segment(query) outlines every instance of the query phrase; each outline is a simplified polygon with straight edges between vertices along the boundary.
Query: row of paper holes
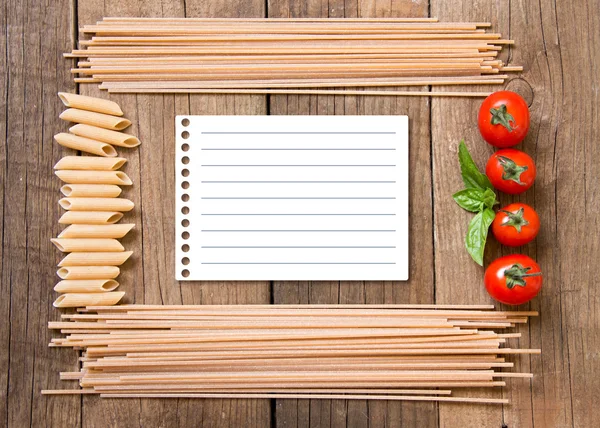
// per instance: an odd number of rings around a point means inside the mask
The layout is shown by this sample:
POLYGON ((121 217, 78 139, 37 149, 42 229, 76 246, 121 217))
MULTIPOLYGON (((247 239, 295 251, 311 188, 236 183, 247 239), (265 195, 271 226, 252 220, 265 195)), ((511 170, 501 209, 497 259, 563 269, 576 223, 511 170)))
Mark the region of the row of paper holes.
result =
MULTIPOLYGON (((184 227, 188 227, 190 223, 188 219, 184 218, 180 224, 184 227)), ((183 265, 189 265, 190 261, 189 257, 183 257, 181 261, 183 265)), ((188 206, 183 206, 181 212, 185 215, 189 214, 190 211, 188 206)), ((186 166, 189 162, 189 156, 184 156, 180 161, 186 166)), ((189 181, 182 181, 181 186, 184 190, 189 188, 189 181)), ((182 202, 189 202, 189 195, 185 192, 182 196, 182 202)), ((189 277, 190 272, 187 268, 181 271, 183 277, 189 277)), ((190 135, 188 131, 183 131, 181 135, 183 139, 188 139, 190 135)), ((189 145, 185 142, 181 147, 182 151, 187 152, 189 149, 189 145)), ((187 253, 190 248, 188 244, 184 244, 181 248, 183 252, 187 253)), ((189 239, 190 235, 186 230, 182 234, 182 238, 185 240, 189 239)), ((182 176, 185 177, 189 176, 189 169, 182 169, 182 176)), ((188 126, 190 122, 186 117, 181 122, 183 126, 188 126)))

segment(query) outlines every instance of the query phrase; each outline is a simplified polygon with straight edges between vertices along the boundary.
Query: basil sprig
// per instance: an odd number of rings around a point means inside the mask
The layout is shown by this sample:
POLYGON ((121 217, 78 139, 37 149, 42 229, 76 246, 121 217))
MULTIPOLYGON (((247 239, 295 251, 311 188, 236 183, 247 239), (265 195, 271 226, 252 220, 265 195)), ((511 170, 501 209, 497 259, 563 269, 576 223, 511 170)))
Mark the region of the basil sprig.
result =
POLYGON ((454 194, 453 198, 460 207, 468 211, 476 213, 469 225, 465 239, 465 243, 467 250, 475 262, 483 266, 483 258, 485 246, 489 228, 495 217, 495 213, 493 207, 497 204, 496 195, 490 182, 487 176, 479 171, 470 154, 464 142, 460 141, 458 153, 462 179, 466 188, 454 194))

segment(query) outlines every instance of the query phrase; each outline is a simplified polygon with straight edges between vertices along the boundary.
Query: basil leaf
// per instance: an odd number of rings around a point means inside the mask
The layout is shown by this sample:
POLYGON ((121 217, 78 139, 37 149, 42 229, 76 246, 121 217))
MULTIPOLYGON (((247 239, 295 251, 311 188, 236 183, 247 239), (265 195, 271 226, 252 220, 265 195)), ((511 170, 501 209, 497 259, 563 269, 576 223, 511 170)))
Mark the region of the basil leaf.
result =
MULTIPOLYGON (((479 212, 482 208, 485 202, 484 201, 485 194, 481 189, 467 188, 469 189, 464 189, 454 194, 453 197, 457 204, 462 208, 468 211, 473 212, 479 212)), ((494 199, 495 201, 495 194, 494 199)))
POLYGON ((490 189, 486 189, 483 193, 483 197, 482 198, 484 206, 491 209, 498 203, 496 199, 496 196, 494 192, 490 189))
POLYGON ((458 155, 463 181, 467 188, 474 188, 482 190, 489 189, 493 189, 493 188, 487 176, 481 173, 474 162, 463 140, 462 140, 459 145, 458 155))
POLYGON ((467 234, 465 240, 467 250, 475 262, 482 266, 483 266, 483 256, 489 227, 494 219, 495 215, 494 211, 490 208, 486 208, 473 217, 469 225, 467 234))

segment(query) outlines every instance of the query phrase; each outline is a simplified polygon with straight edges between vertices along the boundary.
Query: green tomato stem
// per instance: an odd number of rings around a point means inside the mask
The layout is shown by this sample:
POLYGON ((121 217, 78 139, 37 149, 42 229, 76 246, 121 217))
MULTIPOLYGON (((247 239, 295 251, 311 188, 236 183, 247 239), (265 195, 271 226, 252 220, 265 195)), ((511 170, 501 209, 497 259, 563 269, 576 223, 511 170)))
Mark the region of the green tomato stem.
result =
POLYGON ((500 125, 506 128, 510 132, 514 131, 510 123, 511 122, 515 123, 513 116, 508 113, 506 105, 502 104, 499 108, 493 108, 489 110, 492 116, 491 123, 493 125, 500 125))

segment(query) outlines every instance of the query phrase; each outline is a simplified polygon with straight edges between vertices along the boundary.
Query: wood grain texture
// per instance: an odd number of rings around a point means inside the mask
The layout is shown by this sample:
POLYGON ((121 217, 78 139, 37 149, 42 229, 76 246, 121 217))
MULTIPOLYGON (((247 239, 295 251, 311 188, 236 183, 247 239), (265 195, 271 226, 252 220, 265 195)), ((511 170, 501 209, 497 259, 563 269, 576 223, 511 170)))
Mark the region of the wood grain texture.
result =
MULTIPOLYGON (((126 294, 127 301, 154 304, 269 303, 269 283, 176 282, 175 278, 174 225, 174 177, 175 173, 174 156, 175 114, 266 114, 266 97, 159 95, 124 95, 111 98, 119 104, 133 124, 129 132, 138 136, 143 145, 131 150, 119 149, 129 159, 125 170, 135 183, 133 187, 124 191, 122 196, 131 199, 138 208, 128 214, 128 222, 136 223, 136 229, 122 241, 126 249, 133 249, 134 255, 119 279, 126 294)), ((170 426, 174 419, 179 426, 213 426, 242 426, 241 421, 251 421, 249 426, 264 427, 270 422, 270 405, 269 400, 131 400, 100 400, 95 397, 84 397, 84 423, 93 426, 130 426, 140 420, 146 426, 170 426)), ((149 3, 141 5, 122 1, 92 2, 79 5, 79 23, 92 23, 106 16, 257 16, 264 17, 264 4, 260 2, 229 2, 209 3, 200 1, 149 3)), ((81 94, 107 97, 106 93, 98 90, 95 85, 81 85, 81 94)))
POLYGON ((56 95, 57 90, 74 90, 68 65, 60 59, 61 52, 72 47, 69 2, 60 0, 47 4, 6 1, 0 13, 3 27, 0 38, 2 81, 0 85, 2 101, 0 117, 0 131, 5 138, 0 150, 2 211, 1 215, 2 227, 0 329, 1 344, 0 355, 0 419, 5 426, 14 427, 39 426, 48 423, 58 426, 80 426, 80 401, 78 397, 69 397, 64 400, 46 400, 38 394, 41 388, 60 386, 56 378, 50 374, 66 367, 76 368, 77 356, 73 353, 55 353, 46 346, 52 334, 45 328, 46 321, 59 319, 59 314, 52 308, 55 265, 59 258, 48 241, 58 232, 57 221, 60 213, 56 197, 60 185, 52 178, 52 164, 69 152, 53 144, 52 135, 58 132, 60 125, 57 119, 61 104, 56 95))
MULTIPOLYGON (((432 221, 429 122, 429 99, 287 95, 270 97, 270 114, 307 115, 365 115, 408 115, 410 119, 410 214, 410 229, 411 279, 408 283, 392 282, 275 282, 273 286, 274 303, 398 303, 402 302, 433 303, 433 268, 432 221)), ((339 426, 362 427, 383 427, 403 425, 410 426, 437 426, 437 407, 436 403, 379 402, 328 400, 276 400, 276 425, 282 427, 334 427, 339 426)), ((373 1, 346 2, 342 1, 328 2, 317 0, 304 2, 269 0, 269 17, 392 17, 396 16, 415 17, 428 17, 428 5, 426 1, 388 3, 373 1)), ((417 87, 412 90, 428 90, 417 87)))
MULTIPOLYGON (((482 140, 476 127, 477 113, 481 100, 466 100, 432 99, 433 182, 434 210, 436 303, 448 304, 461 302, 484 303, 492 302, 483 286, 483 269, 473 262, 464 247, 464 237, 472 215, 458 207, 450 196, 464 186, 458 172, 457 148, 460 140, 464 139, 476 163, 482 168, 494 150, 482 140)), ((464 1, 459 3, 431 0, 431 14, 443 21, 470 20, 491 21, 494 29, 502 34, 508 34, 509 6, 508 2, 464 1)), ((439 428, 462 426, 499 427, 503 424, 503 409, 499 406, 449 406, 439 403, 439 428)), ((502 393, 500 389, 482 391, 476 390, 463 392, 463 394, 500 398, 502 393)), ((500 255, 498 246, 493 245, 485 252, 485 264, 500 255)), ((502 52, 503 60, 507 59, 506 52, 502 52)), ((435 91, 444 89, 434 87, 435 91)), ((473 90, 481 89, 474 86, 473 90)))
MULTIPOLYGON (((600 418, 600 408, 595 403, 600 393, 600 299, 594 271, 600 257, 600 137, 599 133, 600 31, 600 0, 490 2, 482 0, 304 0, 163 0, 156 2, 81 0, 30 3, 7 0, 0 10, 0 98, 0 133, 6 137, 0 148, 1 247, 0 252, 0 420, 8 427, 104 427, 108 426, 301 427, 593 427, 600 418), (77 368, 76 355, 70 350, 47 349, 51 333, 44 327, 48 320, 58 320, 59 312, 52 308, 55 265, 61 257, 48 240, 59 233, 59 181, 53 177, 52 166, 64 155, 76 153, 53 144, 51 136, 69 127, 58 119, 62 106, 55 92, 77 90, 68 69, 73 64, 60 56, 72 47, 75 25, 92 23, 104 16, 198 16, 267 17, 436 16, 445 21, 490 20, 494 29, 518 41, 502 58, 525 66, 524 72, 506 86, 522 94, 530 104, 533 127, 521 148, 534 156, 539 174, 533 188, 519 197, 500 196, 501 202, 522 201, 537 207, 543 226, 537 241, 518 250, 538 259, 546 278, 541 296, 519 309, 539 310, 542 315, 520 330, 520 345, 543 349, 541 355, 515 359, 517 371, 533 371, 533 382, 507 378, 507 387, 493 392, 471 391, 467 393, 509 398, 512 405, 500 407, 447 404, 319 400, 277 400, 105 399, 71 396, 41 397, 39 389, 66 387, 58 379, 58 372, 77 368)), ((491 303, 481 283, 484 271, 471 262, 461 242, 471 215, 460 210, 449 196, 461 186, 457 170, 456 146, 464 137, 481 167, 493 151, 481 139, 475 127, 479 100, 319 96, 147 95, 114 95, 110 98, 119 103, 134 125, 128 131, 139 136, 144 144, 134 150, 116 149, 129 160, 124 170, 135 183, 122 194, 137 206, 123 221, 137 224, 122 242, 136 253, 119 278, 130 302, 176 304, 227 303, 491 303), (188 114, 409 114, 410 121, 411 208, 411 279, 408 283, 374 282, 233 282, 175 282, 174 277, 174 115, 188 114)), ((490 240, 485 261, 511 252, 490 240)), ((80 85, 80 94, 108 97, 92 85, 80 85)))
MULTIPOLYGON (((188 413, 202 411, 202 427, 223 426, 235 427, 244 426, 260 428, 271 426, 271 400, 224 400, 220 399, 198 400, 179 400, 188 413)), ((183 304, 223 304, 270 303, 269 282, 188 282, 181 282, 181 298, 183 304)), ((186 98, 189 104, 177 109, 177 114, 212 115, 263 115, 267 113, 267 102, 265 96, 204 95, 192 95, 178 100, 182 104, 186 98)), ((186 0, 186 17, 264 17, 266 13, 264 2, 255 0, 228 0, 216 2, 207 2, 203 0, 186 0)), ((174 146, 170 135, 174 135, 174 128, 166 139, 170 152, 164 154, 169 161, 170 168, 174 168, 173 156, 174 146)), ((169 263, 169 277, 173 282, 175 276, 173 263, 169 263)), ((197 422, 191 419, 188 426, 198 426, 197 422)), ((170 213, 173 213, 174 199, 170 205, 170 213)), ((174 221, 170 221, 170 230, 174 229, 174 221)), ((174 121, 169 121, 174 127, 174 121)), ((170 185, 174 184, 171 178, 170 185)), ((169 177, 174 177, 174 172, 169 177)))
MULTIPOLYGON (((121 241, 125 248, 134 252, 122 269, 119 278, 120 290, 127 292, 124 301, 129 302, 160 303, 164 300, 160 292, 161 288, 169 292, 175 292, 176 282, 168 279, 168 252, 174 249, 165 242, 170 228, 163 225, 162 211, 169 213, 169 204, 163 199, 168 198, 166 187, 173 181, 168 179, 168 162, 160 155, 171 149, 163 132, 162 96, 150 96, 124 95, 110 98, 119 104, 133 125, 125 131, 140 137, 142 145, 134 149, 118 148, 119 154, 127 158, 128 162, 123 169, 133 181, 134 185, 123 189, 121 196, 133 201, 136 208, 121 221, 137 224, 135 228, 121 241), (151 157, 155 163, 150 174, 143 180, 146 157, 151 157), (147 197, 157 186, 163 190, 163 195, 147 197), (157 237, 162 238, 163 245, 157 245, 154 241, 157 237), (148 234, 148 221, 152 224, 152 232, 148 234), (152 244, 152 250, 146 255, 145 250, 152 244), (155 119, 160 114, 160 120, 155 119)), ((101 400, 97 397, 83 396, 82 427, 126 426, 134 425, 165 426, 176 417, 178 407, 158 400, 101 400)), ((94 0, 78 3, 78 20, 80 24, 94 22, 107 15, 120 16, 161 16, 164 6, 159 3, 148 3, 141 7, 135 2, 105 1, 94 0)), ((79 94, 106 98, 107 94, 101 91, 94 85, 80 85, 79 94)), ((166 3, 166 15, 183 16, 182 6, 176 3, 166 3)), ((190 416, 198 417, 199 413, 190 416)))

